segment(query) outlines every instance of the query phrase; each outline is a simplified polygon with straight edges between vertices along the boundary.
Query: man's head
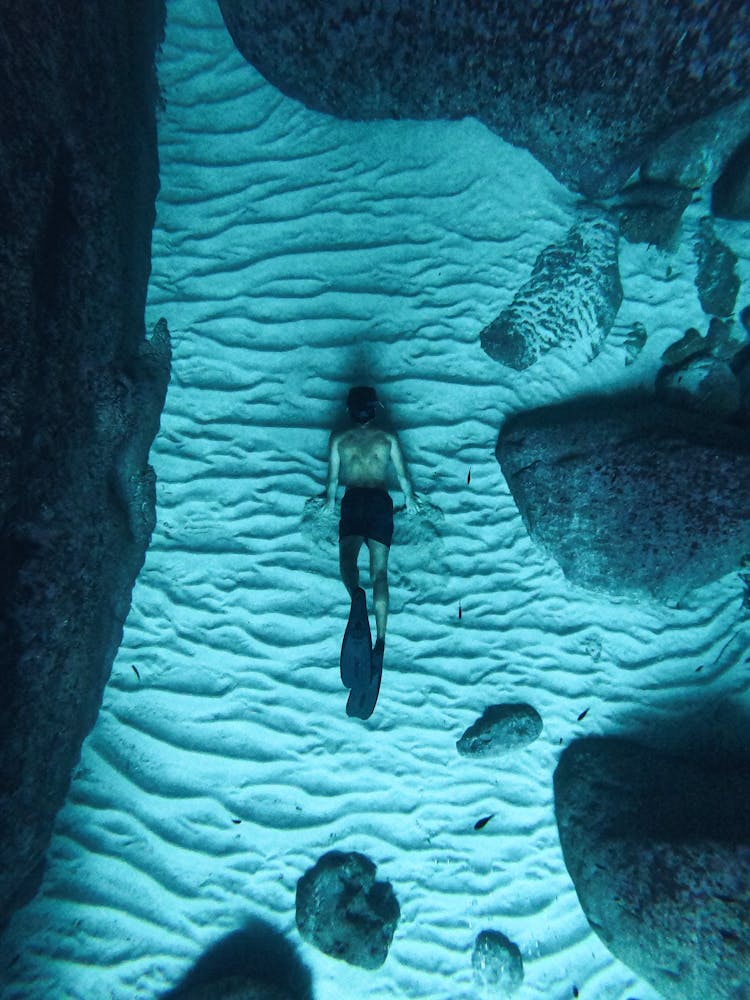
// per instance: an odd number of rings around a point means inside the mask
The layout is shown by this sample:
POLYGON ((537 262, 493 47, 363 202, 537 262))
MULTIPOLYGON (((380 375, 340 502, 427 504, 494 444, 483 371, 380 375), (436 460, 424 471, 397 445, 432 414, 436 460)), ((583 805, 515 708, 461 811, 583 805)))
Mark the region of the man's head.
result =
POLYGON ((351 389, 348 394, 347 401, 347 408, 351 419, 355 422, 363 425, 374 419, 381 405, 373 388, 368 386, 359 386, 351 389))

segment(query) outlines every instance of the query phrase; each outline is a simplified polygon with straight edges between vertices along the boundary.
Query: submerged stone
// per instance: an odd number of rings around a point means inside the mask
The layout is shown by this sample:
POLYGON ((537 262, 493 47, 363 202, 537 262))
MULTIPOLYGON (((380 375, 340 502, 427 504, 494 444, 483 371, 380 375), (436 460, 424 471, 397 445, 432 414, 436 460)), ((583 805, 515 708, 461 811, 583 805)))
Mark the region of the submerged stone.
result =
POLYGON ((375 881, 376 866, 364 855, 354 852, 331 851, 324 855, 298 880, 296 902, 296 920, 301 936, 330 956, 367 969, 379 968, 385 961, 391 941, 400 917, 399 905, 390 883, 375 881))
POLYGON ((477 936, 472 956, 472 964, 476 985, 489 997, 502 998, 511 996, 522 984, 524 976, 523 961, 520 951, 516 945, 500 932, 492 930, 484 930, 477 936))
POLYGON ((487 707, 482 716, 471 725, 457 742, 456 746, 459 753, 465 756, 499 756, 524 747, 536 740, 542 732, 543 725, 541 717, 532 706, 525 704, 499 704, 487 707))
POLYGON ((719 217, 736 220, 750 220, 750 135, 737 148, 727 163, 721 175, 717 180, 712 193, 712 213, 719 217))
POLYGON ((748 1000, 750 996, 750 947, 745 919, 750 908, 750 771, 725 763, 713 770, 694 758, 672 757, 643 746, 616 739, 588 739, 575 742, 563 753, 554 777, 555 809, 564 859, 588 922, 610 951, 669 1000, 748 1000))
POLYGON ((750 25, 750 9, 731 0, 700 4, 685 0, 631 0, 626 4, 582 0, 564 4, 511 0, 477 4, 476 0, 433 0, 427 5, 403 0, 331 0, 319 5, 305 0, 219 0, 224 19, 239 51, 275 86, 314 109, 350 119, 454 119, 473 115, 512 143, 527 148, 562 182, 593 197, 611 194, 620 189, 647 155, 675 130, 750 94, 750 58, 746 38, 750 25))
POLYGON ((739 279, 736 273, 737 255, 716 236, 710 217, 701 220, 695 243, 698 265, 696 284, 701 305, 705 313, 721 317, 729 316, 733 312, 740 285, 739 279))
POLYGON ((750 546, 750 521, 746 499, 750 496, 750 442, 739 428, 687 410, 636 397, 613 397, 578 401, 524 413, 510 419, 501 430, 497 447, 497 457, 530 536, 555 558, 572 583, 613 594, 676 601, 687 592, 736 569, 750 546))
POLYGON ((55 814, 63 802, 83 740, 94 723, 129 608, 133 583, 143 563, 155 516, 155 478, 147 457, 158 426, 169 377, 170 343, 165 322, 147 340, 144 313, 158 172, 155 112, 159 97, 154 61, 164 19, 164 0, 143 0, 137 3, 66 4, 28 2, 4 5, 0 28, 4 86, 0 111, 1 205, 0 272, 5 324, 0 355, 0 656, 4 672, 0 700, 0 925, 37 890, 55 814))
POLYGON ((517 370, 526 369, 551 349, 569 350, 578 345, 589 359, 596 355, 611 328, 622 300, 622 293, 617 256, 618 224, 610 218, 602 217, 579 223, 571 228, 563 242, 546 248, 538 257, 529 280, 515 295, 511 304, 481 334, 482 348, 494 359, 517 370))

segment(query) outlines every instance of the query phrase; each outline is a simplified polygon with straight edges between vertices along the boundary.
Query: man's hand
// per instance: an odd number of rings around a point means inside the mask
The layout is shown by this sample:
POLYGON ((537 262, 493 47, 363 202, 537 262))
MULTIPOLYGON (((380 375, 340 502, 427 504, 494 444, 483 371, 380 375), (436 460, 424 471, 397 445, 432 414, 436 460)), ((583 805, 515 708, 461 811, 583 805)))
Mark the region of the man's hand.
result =
POLYGON ((404 506, 405 511, 411 513, 420 512, 422 508, 423 502, 422 498, 417 494, 412 492, 404 495, 405 499, 404 506))

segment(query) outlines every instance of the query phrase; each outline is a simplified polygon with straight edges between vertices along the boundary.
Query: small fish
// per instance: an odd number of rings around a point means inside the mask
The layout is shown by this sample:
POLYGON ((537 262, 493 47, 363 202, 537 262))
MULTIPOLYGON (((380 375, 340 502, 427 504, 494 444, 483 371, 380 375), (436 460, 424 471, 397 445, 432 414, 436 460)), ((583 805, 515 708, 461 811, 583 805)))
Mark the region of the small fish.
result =
POLYGON ((459 601, 458 612, 458 617, 460 621, 462 618, 462 606, 460 602, 459 601))
POLYGON ((474 829, 479 830, 486 826, 491 819, 494 818, 494 814, 492 814, 479 819, 474 825, 474 829))
POLYGON ((700 672, 703 668, 704 665, 701 665, 696 668, 695 672, 700 672))
POLYGON ((579 995, 579 991, 578 989, 574 984, 573 989, 573 997, 578 999, 579 995))
POLYGON ((578 715, 577 720, 577 721, 581 721, 585 718, 589 711, 589 708, 587 708, 578 715))
POLYGON ((239 825, 241 822, 241 820, 239 819, 232 819, 232 823, 236 825, 239 825))
POLYGON ((471 483, 471 467, 468 472, 467 479, 467 485, 470 485, 471 483))
POLYGON ((135 674, 138 680, 140 681, 141 679, 139 672, 137 668, 134 664, 131 664, 131 668, 135 674))

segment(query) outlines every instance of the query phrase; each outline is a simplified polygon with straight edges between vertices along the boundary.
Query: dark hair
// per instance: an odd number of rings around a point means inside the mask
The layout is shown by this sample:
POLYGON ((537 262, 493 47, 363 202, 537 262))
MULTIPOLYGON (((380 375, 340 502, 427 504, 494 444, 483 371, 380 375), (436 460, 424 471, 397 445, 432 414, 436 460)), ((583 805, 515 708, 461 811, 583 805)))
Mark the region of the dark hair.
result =
POLYGON ((365 424, 374 418, 380 405, 374 388, 367 386, 359 386, 350 389, 347 398, 347 408, 350 416, 355 423, 365 424))

